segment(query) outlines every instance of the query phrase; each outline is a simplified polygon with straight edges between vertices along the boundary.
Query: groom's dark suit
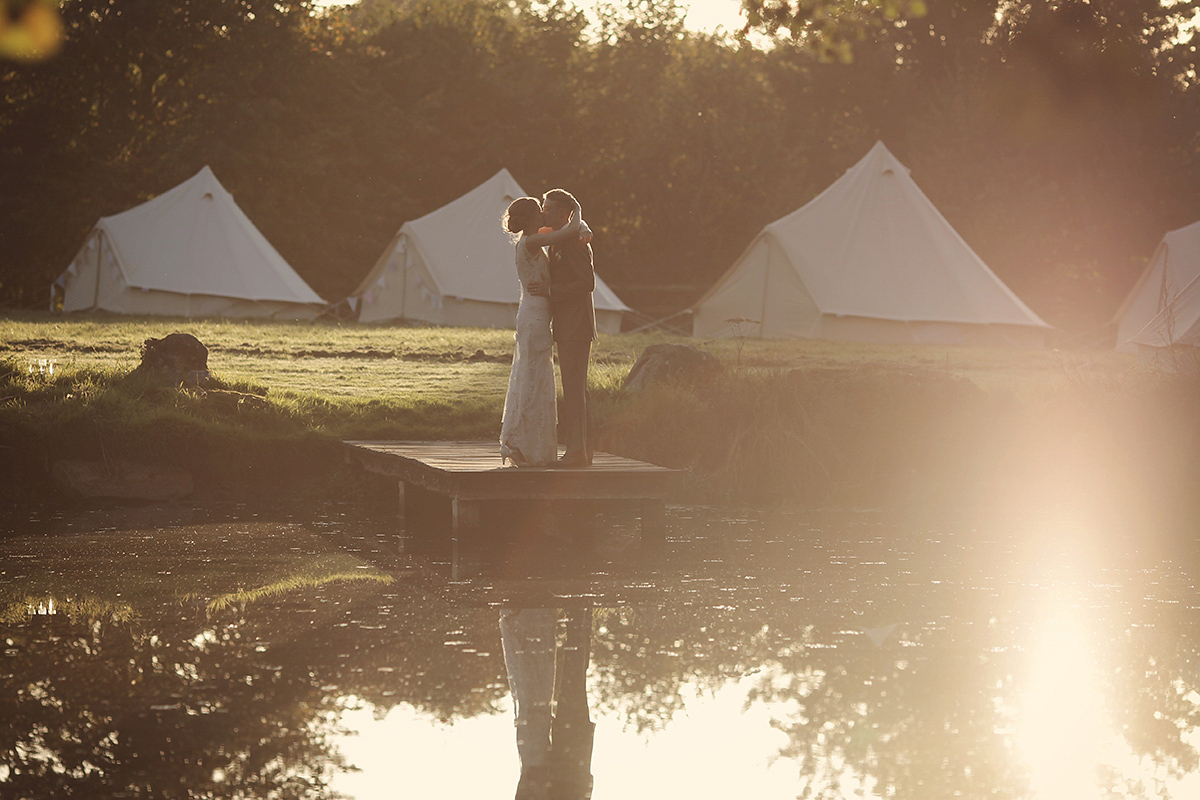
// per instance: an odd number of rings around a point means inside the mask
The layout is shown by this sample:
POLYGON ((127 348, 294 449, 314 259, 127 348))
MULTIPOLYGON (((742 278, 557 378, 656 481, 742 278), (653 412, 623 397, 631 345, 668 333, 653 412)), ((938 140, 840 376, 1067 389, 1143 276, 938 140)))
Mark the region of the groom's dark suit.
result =
POLYGON ((587 386, 587 373, 591 344, 596 337, 595 315, 592 298, 595 282, 591 247, 577 238, 561 245, 551 247, 549 256, 550 292, 553 338, 557 346, 563 391, 563 402, 559 421, 560 439, 565 447, 564 460, 581 459, 591 464, 592 448, 589 440, 590 424, 590 408, 587 386))

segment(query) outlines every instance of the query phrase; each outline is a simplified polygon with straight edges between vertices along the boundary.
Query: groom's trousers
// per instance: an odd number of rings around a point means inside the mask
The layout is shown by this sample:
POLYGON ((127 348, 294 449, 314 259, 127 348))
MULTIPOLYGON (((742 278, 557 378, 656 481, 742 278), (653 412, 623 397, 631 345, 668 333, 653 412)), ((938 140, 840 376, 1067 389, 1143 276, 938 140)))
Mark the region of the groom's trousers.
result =
POLYGON ((590 465, 592 460, 590 399, 587 387, 587 376, 592 342, 591 338, 564 339, 557 342, 563 397, 559 418, 560 441, 565 446, 565 458, 573 458, 582 455, 590 465))

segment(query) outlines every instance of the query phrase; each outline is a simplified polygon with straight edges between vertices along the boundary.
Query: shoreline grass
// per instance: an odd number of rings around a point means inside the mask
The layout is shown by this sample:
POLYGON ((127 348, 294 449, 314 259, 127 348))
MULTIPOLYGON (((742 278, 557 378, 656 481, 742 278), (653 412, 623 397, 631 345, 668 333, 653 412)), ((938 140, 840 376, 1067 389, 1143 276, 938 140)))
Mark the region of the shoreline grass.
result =
MULTIPOLYGON (((693 340, 656 334, 602 336, 595 346, 590 374, 599 449, 687 470, 685 499, 807 506, 961 501, 1057 487, 1123 497, 1129 503, 1179 505, 1175 484, 1199 474, 1200 435, 1195 424, 1196 379, 1155 375, 1121 354, 754 340, 693 340), (699 384, 679 382, 631 396, 620 385, 644 347, 671 340, 707 349, 724 364, 723 373, 699 384)), ((497 436, 512 349, 512 331, 272 322, 199 321, 21 313, 0 316, 0 474, 18 495, 33 485, 49 491, 48 466, 60 458, 128 459, 190 470, 200 493, 346 492, 361 481, 341 464, 341 439, 489 439, 497 436), (209 371, 231 388, 266 399, 255 407, 222 408, 178 388, 159 385, 133 372, 142 340, 177 331, 192 332, 209 347, 209 371), (55 360, 54 374, 38 371, 42 360, 55 360)))

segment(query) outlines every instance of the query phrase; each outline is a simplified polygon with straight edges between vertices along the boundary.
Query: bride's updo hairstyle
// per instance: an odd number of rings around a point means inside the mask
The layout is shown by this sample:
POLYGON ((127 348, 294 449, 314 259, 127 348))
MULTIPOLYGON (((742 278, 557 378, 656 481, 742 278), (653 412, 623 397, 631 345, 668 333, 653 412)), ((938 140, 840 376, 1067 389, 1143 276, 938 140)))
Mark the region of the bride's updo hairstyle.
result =
POLYGON ((536 216, 541 214, 541 207, 539 201, 532 197, 522 197, 515 200, 510 204, 503 217, 502 223, 505 230, 513 234, 525 232, 531 227, 536 227, 536 216))

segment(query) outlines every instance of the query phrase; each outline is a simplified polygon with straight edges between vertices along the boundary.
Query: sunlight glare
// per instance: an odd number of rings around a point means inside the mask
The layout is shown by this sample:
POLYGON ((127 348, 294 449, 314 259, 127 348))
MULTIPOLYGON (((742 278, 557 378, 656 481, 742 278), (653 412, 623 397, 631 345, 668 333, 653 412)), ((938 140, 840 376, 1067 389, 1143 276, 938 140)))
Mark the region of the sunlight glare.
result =
POLYGON ((347 732, 334 740, 356 770, 336 773, 331 786, 339 795, 356 800, 380 800, 401 795, 417 797, 491 797, 497 786, 516 786, 519 769, 515 750, 511 708, 498 707, 497 713, 459 720, 449 724, 404 702, 380 714, 369 704, 343 711, 338 723, 347 732), (461 768, 469 761, 470 769, 461 768))
POLYGON ((1096 800, 1102 795, 1097 781, 1099 766, 1106 762, 1104 728, 1100 715, 1101 700, 1087 635, 1087 621, 1081 618, 1077 609, 1064 606, 1044 621, 1044 627, 1029 653, 1029 688, 1023 702, 1023 714, 1017 733, 1019 749, 1029 767, 1033 796, 1045 800, 1096 800))
MULTIPOLYGON (((592 708, 590 714, 596 726, 592 766, 598 797, 753 797, 757 800, 788 800, 796 796, 796 765, 778 756, 788 737, 770 724, 782 709, 762 702, 747 706, 747 695, 759 678, 754 674, 712 690, 686 681, 679 690, 688 703, 662 729, 636 733, 621 710, 592 708)), ((397 786, 403 785, 405 797, 500 797, 518 782, 519 770, 511 695, 497 701, 493 713, 446 722, 403 702, 385 711, 347 699, 337 722, 343 731, 333 742, 355 769, 335 773, 330 788, 350 800, 380 800, 397 796, 397 786)))
POLYGON ((742 14, 740 0, 697 0, 680 4, 687 9, 685 24, 690 30, 712 34, 722 27, 727 33, 735 33, 745 25, 745 18, 742 14))

